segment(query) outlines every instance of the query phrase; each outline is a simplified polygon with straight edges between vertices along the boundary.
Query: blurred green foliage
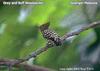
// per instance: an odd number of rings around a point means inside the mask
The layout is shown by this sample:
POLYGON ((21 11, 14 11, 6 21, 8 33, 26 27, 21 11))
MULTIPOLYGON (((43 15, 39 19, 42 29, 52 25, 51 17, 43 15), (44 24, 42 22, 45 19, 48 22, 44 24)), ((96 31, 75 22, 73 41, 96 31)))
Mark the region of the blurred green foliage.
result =
MULTIPOLYGON (((39 27, 40 25, 49 21, 51 23, 50 26, 53 29, 61 35, 63 35, 70 30, 66 27, 61 27, 61 20, 62 22, 65 16, 70 16, 75 10, 80 9, 81 9, 82 6, 75 6, 71 4, 70 3, 70 2, 75 1, 80 1, 78 0, 42 0, 43 2, 43 4, 41 5, 18 5, 20 6, 14 5, 0 5, 0 58, 24 58, 32 52, 39 48, 44 46, 46 42, 45 38, 44 40, 39 30, 39 27), (25 13, 25 17, 27 18, 23 19, 23 22, 17 19, 19 19, 21 15, 21 11, 22 10, 26 11, 22 13, 25 13)), ((77 51, 78 46, 81 41, 90 34, 93 33, 91 34, 97 33, 92 29, 91 29, 87 31, 82 33, 77 37, 70 44, 66 42, 63 46, 59 47, 55 47, 43 53, 36 58, 33 62, 33 64, 35 64, 51 68, 57 69, 60 67, 64 67, 72 65, 78 62, 80 58, 79 59, 79 55, 77 51)), ((91 39, 88 43, 88 47, 95 42, 100 35, 100 34, 98 36, 94 35, 93 34, 93 39, 91 39)), ((100 13, 98 13, 95 20, 100 19, 100 13)), ((69 21, 73 21, 74 19, 75 18, 71 18, 73 19, 69 21)), ((29 0, 24 0, 27 1, 29 0)))

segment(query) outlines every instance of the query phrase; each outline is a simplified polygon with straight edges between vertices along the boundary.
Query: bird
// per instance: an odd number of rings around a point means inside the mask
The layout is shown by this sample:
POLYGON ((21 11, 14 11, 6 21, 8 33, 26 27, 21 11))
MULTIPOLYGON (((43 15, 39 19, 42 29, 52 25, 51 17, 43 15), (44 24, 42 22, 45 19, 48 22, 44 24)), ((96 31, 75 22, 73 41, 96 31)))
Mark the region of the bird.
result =
MULTIPOLYGON (((50 29, 49 30, 50 22, 48 22, 40 26, 40 30, 42 34, 45 39, 52 42, 57 46, 58 46, 62 45, 61 39, 59 35, 54 31, 50 29)), ((49 41, 48 43, 50 43, 49 41)))

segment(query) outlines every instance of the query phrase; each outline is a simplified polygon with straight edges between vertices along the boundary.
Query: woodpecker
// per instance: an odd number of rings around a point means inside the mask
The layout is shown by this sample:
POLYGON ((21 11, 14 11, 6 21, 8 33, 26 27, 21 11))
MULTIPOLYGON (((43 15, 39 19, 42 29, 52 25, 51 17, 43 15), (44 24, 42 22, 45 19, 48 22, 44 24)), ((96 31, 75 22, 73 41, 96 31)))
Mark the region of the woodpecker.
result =
POLYGON ((40 30, 44 38, 49 41, 53 41, 56 46, 60 46, 62 43, 61 44, 61 39, 59 35, 55 32, 50 29, 49 30, 50 23, 49 22, 40 26, 40 30))

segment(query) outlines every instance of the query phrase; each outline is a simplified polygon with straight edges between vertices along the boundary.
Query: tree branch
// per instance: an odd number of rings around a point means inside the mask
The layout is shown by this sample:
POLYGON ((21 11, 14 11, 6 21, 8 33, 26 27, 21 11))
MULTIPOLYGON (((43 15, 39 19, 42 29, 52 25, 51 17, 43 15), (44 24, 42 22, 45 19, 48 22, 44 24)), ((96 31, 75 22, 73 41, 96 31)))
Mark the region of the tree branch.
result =
MULTIPOLYGON (((25 64, 24 66, 23 63, 23 62, 27 61, 32 58, 34 57, 34 58, 41 54, 41 53, 46 51, 51 47, 55 46, 53 43, 52 45, 47 43, 46 44, 44 47, 40 48, 33 52, 24 59, 16 60, 6 60, 2 59, 4 60, 0 59, 0 66, 3 65, 7 65, 8 67, 9 64, 16 67, 17 65, 18 67, 23 65, 26 69, 26 67, 27 67, 31 69, 37 69, 37 67, 33 66, 30 68, 31 67, 25 64)), ((82 32, 87 30, 93 28, 100 26, 100 21, 96 21, 98 22, 94 22, 88 25, 84 26, 80 29, 76 31, 68 33, 61 37, 62 38, 62 42, 66 41, 67 38, 68 40, 68 38, 73 36, 78 35, 82 32)), ((43 70, 44 71, 49 71, 47 70, 43 70)), ((38 71, 42 71, 42 70, 40 67, 41 70, 38 71)), ((52 42, 51 41, 51 43, 52 43, 52 42)))
MULTIPOLYGON (((67 38, 68 40, 68 38, 73 36, 78 35, 82 32, 89 29, 98 27, 99 25, 100 27, 100 21, 96 22, 94 22, 88 25, 84 26, 80 29, 76 31, 68 33, 61 37, 62 38, 62 42, 66 41, 67 38)), ((28 60, 33 57, 35 57, 45 51, 49 49, 47 48, 50 48, 52 46, 52 47, 56 45, 53 45, 46 44, 46 46, 42 48, 40 48, 35 51, 30 55, 29 56, 29 57, 25 59, 28 60)))
POLYGON ((92 28, 96 28, 96 27, 100 26, 100 21, 96 21, 98 22, 94 22, 88 25, 83 26, 82 28, 76 31, 65 34, 62 38, 63 42, 64 41, 68 38, 72 36, 78 35, 82 32, 92 28))
MULTIPOLYGON (((30 65, 23 63, 24 64, 20 64, 14 65, 12 66, 17 68, 24 67, 22 68, 26 70, 24 71, 53 71, 50 69, 46 68, 34 65, 30 65)), ((5 66, 9 67, 9 65, 11 65, 17 62, 18 62, 18 60, 10 59, 0 59, 0 66, 5 66)))

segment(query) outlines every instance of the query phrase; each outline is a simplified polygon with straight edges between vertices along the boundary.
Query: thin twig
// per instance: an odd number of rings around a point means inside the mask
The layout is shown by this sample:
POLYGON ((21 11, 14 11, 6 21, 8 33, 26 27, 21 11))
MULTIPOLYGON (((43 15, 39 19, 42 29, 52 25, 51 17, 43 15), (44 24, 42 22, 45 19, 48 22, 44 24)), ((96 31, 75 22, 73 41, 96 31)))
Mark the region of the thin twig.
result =
POLYGON ((8 67, 8 71, 12 71, 12 67, 13 68, 10 64, 8 67))
POLYGON ((65 34, 62 38, 62 41, 64 41, 68 38, 73 36, 78 35, 82 32, 89 29, 98 27, 99 25, 100 27, 100 21, 96 22, 94 22, 88 25, 83 26, 82 28, 76 31, 65 34))
POLYGON ((26 56, 26 60, 28 60, 33 57, 35 58, 36 56, 49 49, 47 48, 49 47, 43 47, 41 48, 40 48, 35 51, 27 57, 26 56))

